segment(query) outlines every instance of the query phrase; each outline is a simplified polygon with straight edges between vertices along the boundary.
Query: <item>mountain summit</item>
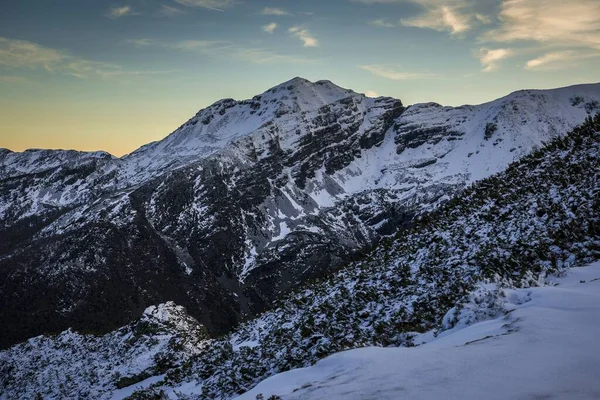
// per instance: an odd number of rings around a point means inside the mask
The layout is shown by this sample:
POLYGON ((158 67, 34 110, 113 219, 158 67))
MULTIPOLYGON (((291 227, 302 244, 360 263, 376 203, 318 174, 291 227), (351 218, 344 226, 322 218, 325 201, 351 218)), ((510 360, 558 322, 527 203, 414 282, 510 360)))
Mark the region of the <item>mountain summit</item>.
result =
MULTIPOLYGON (((342 88, 328 81, 319 81, 314 83, 302 78, 294 78, 248 100, 238 101, 231 99, 223 99, 202 110, 162 141, 150 144, 125 157, 129 164, 138 166, 136 173, 150 168, 153 172, 164 167, 165 163, 179 165, 188 161, 190 157, 195 158, 209 154, 224 148, 233 141, 244 139, 260 145, 269 127, 275 126, 281 130, 301 128, 304 122, 301 118, 328 105, 347 99, 355 103, 367 103, 364 96, 342 88)), ((283 145, 294 146, 292 142, 283 145)))

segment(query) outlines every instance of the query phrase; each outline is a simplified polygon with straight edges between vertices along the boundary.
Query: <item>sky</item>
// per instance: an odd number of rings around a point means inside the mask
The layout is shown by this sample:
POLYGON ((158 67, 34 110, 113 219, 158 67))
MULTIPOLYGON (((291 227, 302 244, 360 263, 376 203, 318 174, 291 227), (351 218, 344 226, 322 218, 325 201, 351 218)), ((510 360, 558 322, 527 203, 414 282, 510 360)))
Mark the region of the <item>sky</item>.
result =
POLYGON ((29 148, 54 148, 107 151, 119 157, 150 141, 160 140, 205 107, 222 98, 248 99, 298 75, 313 81, 325 79, 370 96, 393 96, 408 104, 433 101, 446 105, 477 104, 492 100, 519 89, 560 87, 575 84, 600 82, 600 0, 162 0, 21 0, 4 2, 0 6, 0 146, 17 152, 29 148))

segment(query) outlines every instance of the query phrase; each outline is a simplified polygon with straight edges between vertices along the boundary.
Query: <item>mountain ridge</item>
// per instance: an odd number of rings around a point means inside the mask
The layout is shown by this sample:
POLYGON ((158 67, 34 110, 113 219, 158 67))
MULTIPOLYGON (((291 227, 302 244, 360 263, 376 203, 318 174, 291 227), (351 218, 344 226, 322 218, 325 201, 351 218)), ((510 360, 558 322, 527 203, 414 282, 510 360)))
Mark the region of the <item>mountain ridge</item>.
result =
POLYGON ((220 100, 213 109, 204 109, 162 142, 126 158, 117 159, 105 153, 62 152, 58 158, 44 151, 0 154, 0 233, 5 239, 0 246, 0 303, 7 311, 0 323, 11 327, 0 340, 2 346, 45 332, 59 332, 66 328, 107 331, 133 321, 147 306, 170 300, 184 306, 214 334, 225 333, 241 321, 269 307, 275 299, 308 280, 325 276, 380 240, 411 225, 414 216, 437 207, 474 181, 498 172, 551 139, 562 135, 600 107, 600 84, 531 93, 521 92, 484 105, 453 108, 426 104, 405 107, 400 100, 384 97, 371 99, 323 80, 319 85, 300 79, 285 83, 247 101, 220 100), (32 298, 28 309, 22 310, 23 298, 32 298), (45 304, 35 293, 49 293, 45 304), (42 331, 34 320, 48 320, 42 331), (174 150, 163 157, 163 149, 174 150), (195 146, 185 145, 190 137, 195 146))
MULTIPOLYGON (((558 87, 554 88, 534 89, 520 89, 509 93, 496 99, 475 104, 469 103, 454 106, 441 104, 436 102, 418 102, 408 106, 428 105, 429 104, 449 108, 457 108, 481 106, 509 98, 513 95, 520 93, 525 93, 546 92, 566 90, 575 90, 585 88, 592 88, 600 84, 600 82, 594 83, 584 83, 558 87)), ((100 149, 94 150, 81 150, 64 148, 50 149, 33 147, 20 151, 15 151, 8 148, 4 148, 0 147, 0 155, 13 153, 14 154, 39 151, 62 152, 76 152, 85 154, 96 153, 105 153, 116 159, 122 159, 130 156, 137 151, 149 145, 160 142, 177 131, 177 129, 161 139, 144 144, 130 152, 120 156, 116 156, 105 150, 100 149)), ((298 76, 273 87, 262 93, 264 94, 280 87, 284 87, 297 80, 306 81, 316 85, 322 82, 336 86, 344 90, 354 91, 350 89, 345 89, 328 80, 319 80, 314 82, 298 76)), ((252 98, 238 100, 234 98, 224 98, 217 100, 213 103, 199 110, 196 114, 196 116, 202 111, 215 106, 223 102, 227 102, 231 101, 240 102, 248 101, 260 95, 257 95, 252 98)), ((373 99, 392 96, 377 96, 373 99)), ((191 117, 187 122, 195 117, 191 117)), ((362 94, 358 92, 353 93, 362 94)))

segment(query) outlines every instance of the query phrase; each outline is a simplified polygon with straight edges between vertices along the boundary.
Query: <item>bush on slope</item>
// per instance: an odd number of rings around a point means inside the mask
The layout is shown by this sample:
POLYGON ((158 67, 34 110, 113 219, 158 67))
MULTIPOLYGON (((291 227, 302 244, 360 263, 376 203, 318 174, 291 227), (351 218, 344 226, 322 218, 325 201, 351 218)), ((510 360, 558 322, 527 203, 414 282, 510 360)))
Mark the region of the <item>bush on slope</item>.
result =
POLYGON ((227 398, 247 390, 266 377, 279 372, 308 365, 334 352, 369 345, 385 346, 411 345, 416 333, 451 327, 458 322, 472 322, 498 312, 502 308, 501 290, 483 290, 480 283, 493 282, 502 287, 523 287, 543 284, 545 275, 600 258, 600 115, 590 118, 564 138, 552 142, 542 149, 513 164, 504 172, 475 184, 437 211, 422 217, 412 231, 400 234, 375 250, 362 261, 350 265, 327 280, 314 283, 279 304, 277 308, 246 324, 227 339, 216 341, 184 368, 172 371, 160 386, 177 386, 180 382, 194 380, 202 382, 201 399, 227 398), (475 307, 463 307, 470 302, 479 304, 475 307))

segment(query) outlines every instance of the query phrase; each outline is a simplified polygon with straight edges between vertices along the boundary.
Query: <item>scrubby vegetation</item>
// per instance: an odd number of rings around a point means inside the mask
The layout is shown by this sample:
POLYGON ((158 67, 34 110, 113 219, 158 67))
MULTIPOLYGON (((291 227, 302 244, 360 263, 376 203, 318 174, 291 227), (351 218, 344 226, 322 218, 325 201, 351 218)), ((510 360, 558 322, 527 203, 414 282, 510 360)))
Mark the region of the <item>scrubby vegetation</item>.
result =
POLYGON ((281 303, 276 309, 245 325, 232 336, 215 342, 182 369, 169 372, 163 384, 176 385, 181 381, 196 380, 203 382, 202 399, 224 398, 247 391, 262 379, 279 372, 308 365, 334 352, 368 345, 385 346, 411 345, 419 332, 449 328, 460 321, 467 323, 494 315, 502 309, 502 288, 541 285, 547 273, 560 273, 566 268, 600 258, 600 114, 563 138, 513 164, 504 172, 474 185, 435 212, 421 217, 413 230, 399 234, 366 256, 364 260, 350 265, 327 280, 313 283, 281 303), (484 282, 498 283, 497 290, 484 289, 479 285, 484 282))

